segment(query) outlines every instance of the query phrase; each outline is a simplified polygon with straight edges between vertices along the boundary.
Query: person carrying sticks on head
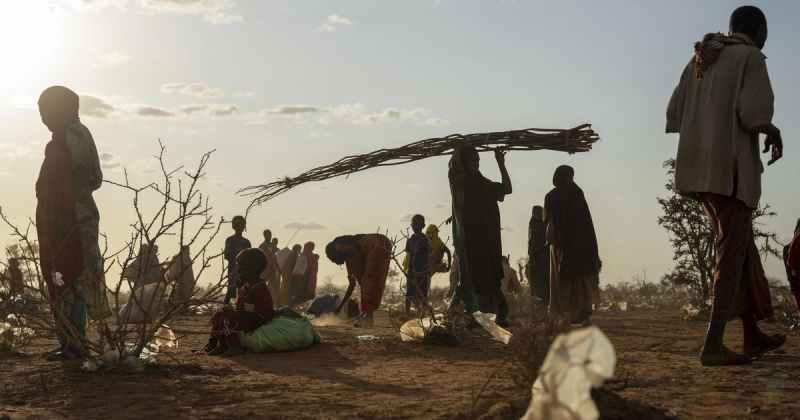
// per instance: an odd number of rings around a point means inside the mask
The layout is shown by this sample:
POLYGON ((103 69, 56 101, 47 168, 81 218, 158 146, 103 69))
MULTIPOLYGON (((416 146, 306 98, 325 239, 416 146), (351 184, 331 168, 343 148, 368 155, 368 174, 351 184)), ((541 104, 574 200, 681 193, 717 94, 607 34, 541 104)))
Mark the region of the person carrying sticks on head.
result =
POLYGON ((228 277, 227 290, 224 300, 224 305, 229 305, 231 300, 236 297, 238 284, 237 256, 242 250, 251 248, 251 242, 243 236, 243 232, 246 228, 246 219, 242 216, 238 215, 233 217, 232 222, 232 227, 235 233, 226 239, 224 251, 224 257, 228 263, 227 270, 228 277))
POLYGON ((767 37, 767 21, 761 10, 752 6, 743 6, 731 13, 729 34, 710 33, 695 45, 695 55, 684 69, 667 108, 666 133, 680 133, 675 169, 676 190, 699 201, 704 208, 714 234, 716 259, 713 275, 713 298, 709 326, 700 357, 702 365, 713 366, 748 363, 752 358, 781 347, 786 339, 781 335, 768 336, 759 329, 757 322, 773 315, 769 286, 755 242, 753 228, 753 212, 760 198, 763 167, 758 151, 759 134, 766 134, 764 153, 771 149, 770 165, 782 157, 782 141, 780 131, 773 123, 774 99, 763 50, 767 37), (736 318, 742 319, 744 334, 744 355, 734 353, 722 344, 726 323, 736 318))
POLYGON ((240 344, 239 333, 249 333, 270 322, 275 315, 272 298, 266 283, 260 278, 263 271, 268 268, 268 262, 263 252, 255 248, 248 248, 237 253, 235 266, 238 274, 239 284, 235 308, 225 307, 214 315, 211 320, 212 327, 208 343, 203 350, 210 355, 226 355, 243 351, 240 344))
POLYGON ((449 164, 449 177, 452 199, 452 217, 447 221, 452 222, 454 245, 458 259, 458 275, 459 283, 455 291, 452 304, 463 303, 466 311, 470 315, 477 310, 486 313, 495 313, 497 324, 501 326, 508 326, 508 313, 501 287, 501 281, 504 276, 500 216, 498 202, 502 202, 508 194, 512 193, 511 181, 505 165, 505 152, 496 149, 494 153, 502 178, 502 183, 493 182, 485 178, 479 170, 479 153, 471 146, 459 145, 454 151, 449 164))
POLYGON ((356 284, 361 288, 361 312, 355 326, 370 326, 374 324, 373 312, 377 310, 381 303, 392 256, 393 245, 390 239, 381 234, 361 234, 337 237, 326 246, 326 255, 330 261, 338 265, 345 264, 347 271, 349 284, 345 295, 336 309, 336 313, 339 313, 343 306, 348 303, 356 284))
POLYGON ((48 354, 48 358, 79 358, 86 355, 86 330, 87 315, 100 322, 101 334, 104 333, 104 319, 111 315, 107 299, 103 263, 98 243, 99 229, 99 212, 92 196, 93 191, 99 189, 103 179, 96 147, 90 131, 79 120, 79 95, 64 86, 52 86, 41 94, 38 103, 42 121, 52 133, 52 139, 46 146, 44 159, 36 185, 37 206, 36 211, 36 226, 38 235, 40 264, 55 321, 60 348, 48 354))
POLYGON ((553 319, 564 323, 589 325, 592 312, 593 295, 601 266, 596 235, 590 211, 582 190, 574 181, 574 171, 572 167, 564 165, 556 169, 553 178, 554 188, 545 196, 544 219, 546 226, 547 242, 550 248, 549 291, 550 296, 548 315, 553 319))

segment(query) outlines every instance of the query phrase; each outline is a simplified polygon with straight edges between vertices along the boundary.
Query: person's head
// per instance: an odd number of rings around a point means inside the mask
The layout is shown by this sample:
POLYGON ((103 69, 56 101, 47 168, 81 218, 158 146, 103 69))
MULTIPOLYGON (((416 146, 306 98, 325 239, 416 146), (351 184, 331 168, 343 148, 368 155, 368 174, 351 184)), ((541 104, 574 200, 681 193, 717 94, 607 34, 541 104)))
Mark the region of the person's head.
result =
POLYGON ((479 172, 479 164, 480 160, 478 152, 476 151, 474 147, 466 145, 460 145, 455 148, 451 160, 451 168, 459 170, 465 173, 472 173, 479 172))
POLYGON ((271 243, 273 246, 273 247, 277 248, 278 244, 279 243, 278 238, 272 238, 271 243))
POLYGON ((767 27, 767 21, 765 15, 758 7, 752 6, 741 6, 732 12, 730 19, 729 29, 731 33, 739 33, 747 35, 755 44, 759 49, 763 48, 767 39, 768 32, 767 27))
POLYGON ((246 228, 246 221, 244 217, 242 216, 238 215, 233 217, 232 222, 232 227, 237 234, 241 234, 246 228))
POLYGON ((421 214, 417 214, 412 217, 411 222, 411 227, 414 233, 421 233, 423 228, 425 227, 425 221, 424 216, 420 215, 421 214))
POLYGON ((342 236, 338 237, 328 244, 326 247, 325 253, 329 260, 338 265, 344 264, 347 258, 357 253, 357 240, 355 236, 342 236))
POLYGON ((570 166, 566 165, 562 165, 557 168, 554 173, 553 180, 553 185, 556 187, 561 187, 569 184, 573 182, 574 174, 574 169, 570 166))
POLYGON ((315 248, 315 243, 310 241, 304 244, 303 253, 306 254, 312 254, 315 248))
POLYGON ((292 252, 296 253, 294 254, 298 254, 301 252, 302 248, 302 246, 298 244, 295 244, 292 248, 292 252))
POLYGON ((249 248, 241 251, 236 257, 238 274, 241 280, 247 282, 251 282, 258 281, 262 272, 268 267, 268 261, 262 251, 256 248, 249 248))
POLYGON ((534 218, 538 220, 543 220, 543 207, 539 205, 534 205, 532 213, 534 218))
POLYGON ((271 230, 267 229, 266 228, 263 232, 264 241, 268 243, 272 240, 272 234, 271 230))
POLYGON ((43 91, 39 97, 38 104, 41 119, 51 132, 55 133, 65 130, 69 124, 79 119, 79 96, 71 90, 62 86, 51 86, 43 91))
POLYGON ((426 228, 425 234, 430 238, 433 238, 438 237, 439 232, 439 228, 436 225, 432 224, 426 228))

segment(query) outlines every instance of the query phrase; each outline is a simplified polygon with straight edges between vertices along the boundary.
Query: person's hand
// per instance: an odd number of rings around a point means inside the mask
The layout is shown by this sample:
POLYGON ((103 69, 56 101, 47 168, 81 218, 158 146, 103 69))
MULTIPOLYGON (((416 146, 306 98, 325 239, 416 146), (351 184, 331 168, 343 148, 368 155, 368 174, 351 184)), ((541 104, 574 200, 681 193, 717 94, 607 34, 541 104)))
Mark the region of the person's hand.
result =
POLYGON ((494 151, 494 155, 496 160, 499 165, 504 165, 505 163, 505 156, 506 152, 504 150, 500 149, 495 149, 494 151))
POLYGON ((772 165, 774 163, 778 160, 782 158, 783 154, 783 149, 782 138, 779 130, 776 128, 769 133, 768 132, 765 140, 763 154, 771 150, 771 158, 768 162, 768 165, 772 165))

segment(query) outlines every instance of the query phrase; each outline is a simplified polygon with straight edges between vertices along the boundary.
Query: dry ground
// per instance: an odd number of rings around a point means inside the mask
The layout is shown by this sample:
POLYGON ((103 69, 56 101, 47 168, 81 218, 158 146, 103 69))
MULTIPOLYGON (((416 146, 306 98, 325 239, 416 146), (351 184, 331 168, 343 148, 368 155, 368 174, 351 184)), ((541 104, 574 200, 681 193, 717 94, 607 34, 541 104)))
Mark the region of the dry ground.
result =
MULTIPOLYGON (((381 314, 373 328, 358 329, 347 326, 320 327, 324 343, 307 351, 279 354, 249 354, 226 359, 191 354, 191 349, 200 347, 205 339, 198 335, 185 337, 178 350, 161 359, 162 364, 143 373, 82 373, 77 365, 45 362, 42 353, 54 344, 49 339, 36 342, 27 356, 0 355, 0 419, 129 419, 348 418, 470 418, 490 413, 495 418, 517 418, 524 409, 526 394, 507 377, 507 348, 480 334, 469 337, 463 346, 454 348, 401 342, 385 314, 381 314), (473 408, 476 393, 495 372, 494 376, 473 408), (368 333, 380 337, 378 341, 360 341, 356 336, 368 333)), ((750 366, 729 368, 700 368, 696 357, 704 330, 704 322, 681 320, 677 315, 654 312, 597 315, 595 322, 614 342, 619 360, 616 376, 595 396, 604 418, 800 418, 800 337, 791 336, 784 352, 768 356, 750 366)), ((199 330, 205 328, 206 317, 189 317, 179 320, 175 328, 199 330)), ((740 326, 735 322, 728 332, 729 343, 738 350, 740 326)), ((766 325, 772 332, 781 329, 778 325, 766 325)))

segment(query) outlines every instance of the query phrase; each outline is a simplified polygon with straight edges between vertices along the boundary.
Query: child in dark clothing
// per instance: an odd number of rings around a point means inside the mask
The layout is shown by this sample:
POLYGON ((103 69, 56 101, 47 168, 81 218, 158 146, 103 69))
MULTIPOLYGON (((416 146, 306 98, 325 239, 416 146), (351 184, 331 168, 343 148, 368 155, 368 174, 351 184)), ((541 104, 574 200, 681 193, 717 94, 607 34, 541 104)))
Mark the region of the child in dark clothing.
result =
POLYGON ((238 290, 238 296, 235 308, 226 307, 212 317, 211 321, 212 327, 210 339, 204 350, 208 355, 220 355, 242 351, 239 341, 239 332, 249 333, 270 322, 274 316, 274 311, 272 298, 266 283, 260 275, 267 267, 267 260, 262 251, 256 248, 249 248, 240 252, 237 257, 237 268, 241 284, 238 290))
POLYGON ((411 226, 414 233, 407 241, 405 250, 409 259, 407 278, 405 309, 406 316, 410 311, 410 306, 413 303, 419 312, 427 303, 428 290, 430 285, 429 258, 431 249, 430 240, 422 231, 425 226, 425 218, 421 215, 416 215, 412 217, 411 226))
POLYGON ((225 297, 224 304, 228 305, 233 298, 236 297, 236 293, 238 285, 238 272, 236 266, 237 255, 242 251, 251 247, 250 241, 244 238, 242 234, 246 227, 246 222, 244 216, 235 216, 232 220, 232 226, 234 230, 234 234, 226 239, 224 252, 224 256, 228 263, 228 283, 227 292, 225 297))

